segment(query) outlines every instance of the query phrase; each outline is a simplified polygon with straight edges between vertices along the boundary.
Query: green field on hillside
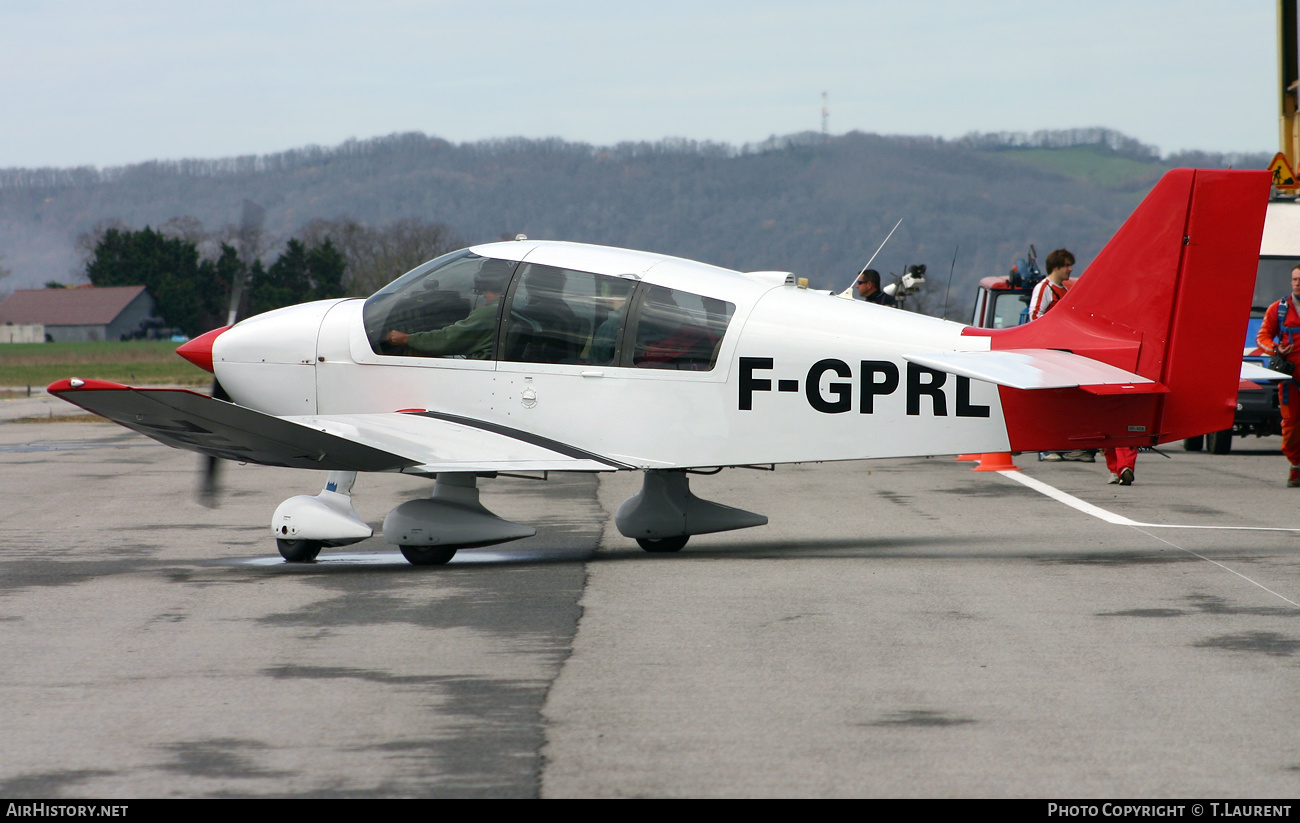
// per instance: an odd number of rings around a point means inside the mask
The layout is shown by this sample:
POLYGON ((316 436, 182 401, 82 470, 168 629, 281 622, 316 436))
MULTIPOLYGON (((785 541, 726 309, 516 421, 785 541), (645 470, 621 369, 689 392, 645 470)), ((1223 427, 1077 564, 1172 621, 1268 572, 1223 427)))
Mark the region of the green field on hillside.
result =
POLYGON ((1074 146, 1066 148, 1042 149, 1017 149, 998 152, 999 156, 1010 161, 1057 173, 1107 189, 1124 190, 1153 185, 1170 167, 1162 162, 1145 162, 1121 156, 1090 146, 1074 146))
POLYGON ((105 380, 132 385, 202 385, 210 383, 212 376, 175 354, 178 344, 168 341, 0 344, 0 387, 25 387, 42 388, 58 379, 74 377, 105 380))

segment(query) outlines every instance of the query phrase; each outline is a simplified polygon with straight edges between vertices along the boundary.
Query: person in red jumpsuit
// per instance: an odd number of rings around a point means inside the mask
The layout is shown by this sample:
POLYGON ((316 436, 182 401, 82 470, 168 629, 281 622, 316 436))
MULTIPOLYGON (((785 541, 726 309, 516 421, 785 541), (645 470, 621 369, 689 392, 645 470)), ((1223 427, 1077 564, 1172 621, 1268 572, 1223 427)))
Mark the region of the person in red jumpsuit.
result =
POLYGON ((1104 449, 1104 454, 1107 466, 1110 472, 1109 484, 1130 485, 1134 482, 1134 472, 1138 448, 1132 447, 1119 446, 1104 449))
MULTIPOLYGON (((1284 355, 1292 364, 1300 365, 1300 350, 1296 338, 1300 333, 1300 308, 1295 304, 1300 298, 1300 264, 1291 270, 1291 294, 1272 304, 1265 313, 1256 341, 1259 347, 1267 353, 1284 355)), ((1300 487, 1300 428, 1296 425, 1300 416, 1300 383, 1294 378, 1279 384, 1279 398, 1282 417, 1282 451, 1290 463, 1287 487, 1300 487)))

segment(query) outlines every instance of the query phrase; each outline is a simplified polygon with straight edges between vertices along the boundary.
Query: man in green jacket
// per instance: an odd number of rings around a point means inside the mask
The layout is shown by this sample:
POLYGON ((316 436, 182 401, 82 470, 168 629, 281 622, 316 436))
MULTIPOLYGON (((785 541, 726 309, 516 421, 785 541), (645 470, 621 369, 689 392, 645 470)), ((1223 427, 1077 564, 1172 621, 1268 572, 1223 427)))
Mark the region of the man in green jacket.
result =
POLYGON ((463 319, 437 330, 409 334, 398 330, 391 330, 383 339, 392 346, 405 346, 421 354, 436 356, 464 355, 468 359, 492 359, 497 325, 498 303, 502 295, 504 283, 503 278, 497 272, 481 271, 475 278, 475 290, 484 297, 483 303, 474 309, 463 319))

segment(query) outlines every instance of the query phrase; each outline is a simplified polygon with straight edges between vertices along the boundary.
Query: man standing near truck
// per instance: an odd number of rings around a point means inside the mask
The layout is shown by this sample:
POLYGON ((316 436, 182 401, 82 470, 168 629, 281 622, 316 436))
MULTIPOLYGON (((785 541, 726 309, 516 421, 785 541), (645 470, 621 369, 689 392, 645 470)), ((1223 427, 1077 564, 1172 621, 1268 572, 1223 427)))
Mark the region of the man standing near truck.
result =
POLYGON ((1291 364, 1292 379, 1279 383, 1279 398, 1282 420, 1282 451, 1290 463, 1287 487, 1300 487, 1300 428, 1296 425, 1300 416, 1300 385, 1294 375, 1296 366, 1300 364, 1300 346, 1296 346, 1296 336, 1300 334, 1300 310, 1295 303, 1300 297, 1300 264, 1291 269, 1291 294, 1273 303, 1266 311, 1257 338, 1258 347, 1271 355, 1279 355, 1291 364))
POLYGON ((1063 248, 1052 251, 1046 259, 1047 276, 1034 287, 1030 298, 1028 319, 1031 321, 1039 318, 1055 305, 1067 292, 1066 282, 1071 276, 1075 258, 1071 252, 1063 248))

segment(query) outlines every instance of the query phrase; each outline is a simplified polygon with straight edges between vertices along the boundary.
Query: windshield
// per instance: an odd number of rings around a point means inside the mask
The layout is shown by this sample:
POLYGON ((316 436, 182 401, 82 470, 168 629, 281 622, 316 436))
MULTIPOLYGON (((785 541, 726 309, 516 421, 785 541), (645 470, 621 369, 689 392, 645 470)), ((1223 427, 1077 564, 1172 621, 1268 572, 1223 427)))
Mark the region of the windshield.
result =
POLYGON ((363 313, 366 331, 371 347, 377 354, 488 359, 493 358, 500 302, 516 263, 482 257, 465 250, 438 258, 413 270, 377 292, 366 301, 363 313))
POLYGON ((1020 325, 1022 321, 1022 314, 1027 308, 1029 295, 1020 293, 994 292, 994 303, 989 328, 1008 328, 1020 325))

